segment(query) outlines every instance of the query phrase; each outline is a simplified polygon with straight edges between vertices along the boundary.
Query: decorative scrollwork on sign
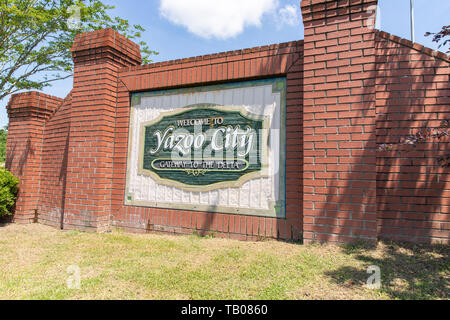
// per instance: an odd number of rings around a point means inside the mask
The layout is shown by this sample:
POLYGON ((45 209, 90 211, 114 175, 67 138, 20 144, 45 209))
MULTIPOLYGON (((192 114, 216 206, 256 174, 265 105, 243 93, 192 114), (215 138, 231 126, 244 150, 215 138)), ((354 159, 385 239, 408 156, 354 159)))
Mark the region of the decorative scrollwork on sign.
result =
POLYGON ((205 169, 188 169, 184 171, 189 175, 197 176, 204 175, 209 171, 205 169))

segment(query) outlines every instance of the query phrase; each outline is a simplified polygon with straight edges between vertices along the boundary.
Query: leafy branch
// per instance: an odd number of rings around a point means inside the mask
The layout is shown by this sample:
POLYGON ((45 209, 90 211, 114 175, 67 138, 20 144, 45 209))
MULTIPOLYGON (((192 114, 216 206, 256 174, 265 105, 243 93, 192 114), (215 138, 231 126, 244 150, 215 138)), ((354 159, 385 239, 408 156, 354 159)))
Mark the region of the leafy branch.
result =
MULTIPOLYGON (((382 144, 378 145, 377 151, 380 152, 388 151, 392 151, 395 145, 407 145, 416 148, 418 144, 424 143, 432 141, 437 142, 441 141, 441 139, 445 137, 450 136, 450 122, 447 120, 443 120, 439 128, 425 128, 420 130, 416 133, 412 135, 406 136, 400 138, 399 143, 395 144, 382 144)), ((445 155, 437 157, 437 161, 440 166, 444 168, 450 167, 450 154, 445 155)))
POLYGON ((446 53, 450 53, 450 38, 446 39, 446 37, 450 37, 450 25, 446 26, 443 26, 441 30, 437 33, 426 32, 425 35, 426 37, 433 35, 433 37, 432 41, 438 43, 442 41, 444 41, 437 47, 440 48, 449 44, 449 49, 446 53))
MULTIPOLYGON (((77 34, 107 28, 112 28, 130 39, 137 41, 145 30, 139 25, 132 25, 125 19, 118 17, 112 17, 108 13, 114 6, 107 5, 99 0, 0 0, 0 100, 10 94, 23 90, 35 89, 40 90, 48 86, 53 82, 70 77, 73 72, 73 64, 70 50, 77 34), (69 24, 71 20, 76 19, 76 29, 69 24), (74 11, 80 14, 74 17, 74 11)), ((143 64, 151 63, 151 56, 158 53, 149 49, 146 42, 140 41, 143 64)))

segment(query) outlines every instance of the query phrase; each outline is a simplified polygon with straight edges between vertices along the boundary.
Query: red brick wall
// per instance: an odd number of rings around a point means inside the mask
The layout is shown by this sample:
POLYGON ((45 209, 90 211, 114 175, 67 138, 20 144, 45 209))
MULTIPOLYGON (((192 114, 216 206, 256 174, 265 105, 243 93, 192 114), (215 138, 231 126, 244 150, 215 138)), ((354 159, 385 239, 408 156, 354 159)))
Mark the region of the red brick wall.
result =
POLYGON ((14 220, 20 223, 27 223, 32 222, 35 218, 35 212, 40 199, 41 161, 45 121, 47 120, 61 102, 59 98, 36 92, 30 92, 13 95, 10 100, 7 107, 9 119, 9 125, 6 158, 6 168, 19 178, 20 182, 20 188, 16 205, 14 220))
POLYGON ((376 240, 376 174, 374 149, 375 145, 375 116, 374 33, 367 27, 370 21, 367 11, 377 3, 371 0, 347 1, 305 0, 301 2, 305 29, 304 72, 304 188, 304 242, 320 241, 337 242, 350 242, 360 240, 372 242, 376 240))
POLYGON ((56 227, 62 227, 61 222, 63 218, 65 205, 66 191, 67 161, 68 163, 69 147, 72 97, 70 93, 68 96, 60 105, 45 123, 42 150, 40 176, 40 200, 38 204, 38 222, 56 227))
POLYGON ((439 140, 430 138, 426 143, 420 143, 415 147, 399 144, 402 137, 406 137, 428 128, 439 128, 443 120, 450 120, 450 65, 448 56, 383 32, 377 32, 376 47, 376 111, 377 123, 376 136, 378 144, 392 144, 392 150, 377 154, 377 196, 378 230, 380 238, 404 241, 425 242, 448 242, 450 233, 450 177, 448 168, 443 168, 438 164, 437 157, 449 154, 449 136, 439 140))
POLYGON ((16 222, 32 222, 37 211, 40 222, 69 229, 104 230, 114 225, 136 232, 160 231, 183 233, 214 233, 220 236, 254 240, 264 237, 308 242, 323 241, 338 243, 360 241, 374 242, 378 239, 448 243, 450 239, 450 194, 449 169, 439 167, 436 157, 448 154, 448 137, 437 143, 421 144, 414 148, 398 145, 399 139, 427 127, 438 127, 442 120, 450 120, 449 56, 372 29, 375 0, 303 0, 301 4, 305 29, 305 40, 140 66, 141 59, 138 46, 110 29, 78 35, 72 50, 75 64, 74 87, 71 95, 65 100, 34 92, 14 95, 8 106, 10 122, 7 152, 7 168, 20 177, 21 187, 15 215, 16 222), (287 78, 286 165, 286 219, 131 206, 124 205, 130 107, 130 96, 134 92, 199 86, 276 77, 287 78), (385 152, 376 151, 380 144, 393 144, 392 150, 385 152))
POLYGON ((111 197, 113 166, 113 156, 115 145, 115 131, 117 96, 118 69, 131 65, 137 65, 141 63, 139 46, 117 33, 111 29, 106 29, 78 35, 73 45, 72 49, 74 64, 74 84, 72 95, 69 142, 65 196, 64 219, 63 224, 66 229, 74 228, 86 230, 104 230, 109 228, 111 211, 111 197))
POLYGON ((300 240, 302 236, 302 84, 303 69, 302 62, 303 41, 298 41, 216 54, 129 68, 120 72, 119 98, 117 107, 112 204, 113 224, 137 231, 155 230, 184 233, 213 233, 217 235, 242 239, 255 239, 263 237, 300 240), (189 86, 214 84, 264 78, 286 76, 287 80, 286 133, 287 137, 286 172, 286 219, 281 219, 214 213, 128 206, 124 205, 130 101, 130 92, 156 90, 189 86))

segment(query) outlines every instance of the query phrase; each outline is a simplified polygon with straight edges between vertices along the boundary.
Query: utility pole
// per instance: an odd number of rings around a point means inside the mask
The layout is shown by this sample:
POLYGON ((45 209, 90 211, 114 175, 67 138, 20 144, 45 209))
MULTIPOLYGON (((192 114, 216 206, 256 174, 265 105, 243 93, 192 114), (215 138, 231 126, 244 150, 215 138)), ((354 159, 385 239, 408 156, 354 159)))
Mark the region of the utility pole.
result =
POLYGON ((415 29, 414 12, 414 0, 410 0, 410 16, 411 22, 410 20, 411 28, 411 41, 414 42, 415 42, 415 29))

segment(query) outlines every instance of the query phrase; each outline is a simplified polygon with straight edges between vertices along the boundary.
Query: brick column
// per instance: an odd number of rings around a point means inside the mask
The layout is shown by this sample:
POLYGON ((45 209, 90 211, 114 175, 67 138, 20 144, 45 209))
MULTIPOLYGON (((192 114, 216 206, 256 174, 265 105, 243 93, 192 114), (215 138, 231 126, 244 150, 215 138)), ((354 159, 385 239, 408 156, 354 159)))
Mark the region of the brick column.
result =
POLYGON ((324 241, 341 243, 359 241, 375 242, 377 237, 376 216, 376 205, 375 102, 375 76, 374 33, 371 27, 375 22, 377 0, 302 0, 301 5, 305 29, 304 50, 304 208, 304 242, 324 241))
POLYGON ((101 231, 109 228, 111 209, 111 189, 112 185, 115 121, 116 116, 118 71, 121 67, 140 65, 141 61, 140 49, 138 45, 111 29, 106 29, 78 35, 73 45, 72 50, 74 65, 74 85, 71 118, 66 193, 63 228, 68 229, 75 228, 84 230, 101 231))
POLYGON ((46 121, 62 101, 62 99, 36 92, 13 94, 7 106, 7 110, 9 118, 9 131, 7 145, 6 164, 6 168, 19 178, 20 184, 18 197, 14 217, 14 221, 18 223, 30 223, 34 221, 36 211, 38 207, 40 187, 40 172, 43 136, 46 121))

